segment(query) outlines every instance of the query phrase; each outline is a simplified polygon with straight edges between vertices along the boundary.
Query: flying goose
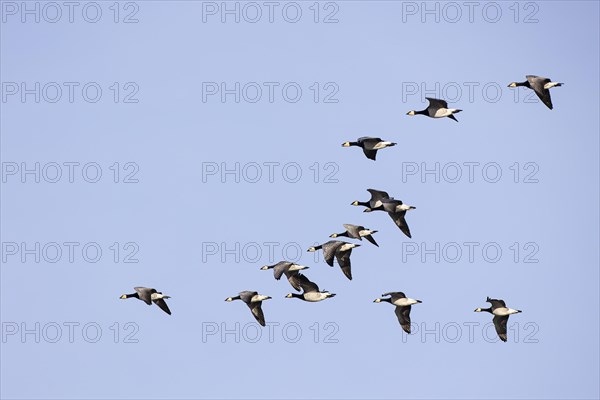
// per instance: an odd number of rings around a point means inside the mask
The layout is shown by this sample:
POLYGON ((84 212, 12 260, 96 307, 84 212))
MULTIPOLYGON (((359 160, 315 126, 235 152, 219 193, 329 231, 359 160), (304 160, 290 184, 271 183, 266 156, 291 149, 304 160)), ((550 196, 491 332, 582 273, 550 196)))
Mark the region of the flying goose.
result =
POLYGON ((363 226, 358 226, 350 224, 342 224, 346 229, 346 231, 342 233, 334 233, 329 236, 331 238, 336 238, 342 236, 348 237, 350 238, 362 240, 363 237, 376 246, 379 247, 378 245, 372 236, 372 234, 376 233, 379 231, 367 229, 363 226))
POLYGON ((511 314, 521 313, 523 311, 508 308, 503 300, 493 299, 487 296, 486 302, 490 302, 491 306, 490 308, 478 308, 473 311, 478 312, 488 312, 494 315, 493 320, 494 325, 497 333, 499 337, 503 342, 507 342, 507 325, 508 319, 511 314))
POLYGON ((241 300, 247 304, 256 320, 261 326, 265 326, 265 320, 263 312, 261 307, 262 301, 272 298, 269 296, 261 295, 254 291, 241 291, 238 296, 225 298, 225 301, 230 302, 237 300, 241 300))
POLYGON ((458 121, 453 114, 463 111, 459 109, 452 109, 448 108, 448 103, 444 100, 426 97, 429 102, 429 106, 425 109, 421 111, 417 111, 411 110, 406 114, 411 116, 418 115, 424 115, 433 118, 440 118, 447 117, 452 119, 457 122, 458 121))
POLYGON ((314 252, 318 250, 323 249, 324 258, 327 264, 331 267, 333 267, 333 262, 335 256, 345 276, 350 280, 352 280, 350 256, 353 248, 361 246, 359 244, 349 243, 335 240, 331 240, 319 246, 311 247, 306 251, 310 252, 314 252))
POLYGON ((138 287, 133 287, 136 293, 130 294, 124 294, 120 296, 121 299, 134 298, 144 301, 147 305, 151 305, 153 302, 167 314, 171 315, 171 312, 164 299, 170 298, 170 296, 164 295, 160 292, 157 292, 154 288, 138 287))
POLYGON ((310 268, 309 267, 300 265, 290 262, 285 261, 281 261, 276 264, 272 265, 266 265, 260 268, 262 270, 266 270, 273 269, 274 276, 276 280, 280 280, 281 277, 284 273, 289 282, 295 290, 300 291, 301 289, 297 280, 297 276, 300 275, 299 271, 310 268))
POLYGON ((388 147, 394 146, 398 143, 388 142, 390 141, 384 141, 380 138, 366 137, 359 137, 356 142, 345 142, 341 145, 344 147, 357 146, 362 148, 364 153, 366 157, 372 160, 376 160, 377 150, 379 150, 388 147))
POLYGON ((378 298, 374 300, 375 303, 386 302, 390 303, 396 306, 395 313, 402 328, 406 333, 411 334, 411 326, 410 313, 412 304, 423 303, 419 300, 416 300, 411 298, 407 298, 403 292, 390 292, 388 293, 382 294, 382 297, 391 296, 384 298, 378 298))
POLYGON ((412 209, 416 209, 416 207, 407 205, 402 203, 402 201, 391 198, 389 199, 382 199, 382 207, 388 214, 394 222, 406 236, 410 238, 412 237, 408 226, 405 219, 405 215, 407 211, 412 209))
POLYGON ((389 198, 388 192, 372 189, 366 189, 371 195, 371 199, 366 202, 355 201, 350 204, 356 206, 361 206, 365 207, 370 210, 382 210, 381 205, 382 205, 381 200, 389 198))
POLYGON ((336 295, 327 291, 320 291, 318 285, 310 280, 304 275, 300 274, 298 278, 299 283, 303 290, 303 294, 290 293, 286 295, 286 298, 297 298, 305 301, 312 302, 318 302, 334 296, 336 295))
POLYGON ((513 82, 508 85, 508 87, 517 87, 521 86, 529 88, 533 90, 539 98, 548 108, 552 110, 553 108, 549 89, 553 87, 558 87, 563 85, 563 83, 553 82, 548 78, 532 75, 527 75, 526 77, 527 81, 523 82, 513 82))

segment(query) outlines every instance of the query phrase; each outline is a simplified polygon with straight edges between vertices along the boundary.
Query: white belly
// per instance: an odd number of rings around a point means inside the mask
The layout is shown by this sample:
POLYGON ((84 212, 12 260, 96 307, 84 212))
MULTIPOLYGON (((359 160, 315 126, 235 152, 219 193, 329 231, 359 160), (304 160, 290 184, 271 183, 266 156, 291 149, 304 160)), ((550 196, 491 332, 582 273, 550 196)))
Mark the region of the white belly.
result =
POLYGON ((326 294, 318 292, 310 292, 304 294, 304 299, 307 301, 312 302, 316 302, 324 300, 327 296, 326 294))

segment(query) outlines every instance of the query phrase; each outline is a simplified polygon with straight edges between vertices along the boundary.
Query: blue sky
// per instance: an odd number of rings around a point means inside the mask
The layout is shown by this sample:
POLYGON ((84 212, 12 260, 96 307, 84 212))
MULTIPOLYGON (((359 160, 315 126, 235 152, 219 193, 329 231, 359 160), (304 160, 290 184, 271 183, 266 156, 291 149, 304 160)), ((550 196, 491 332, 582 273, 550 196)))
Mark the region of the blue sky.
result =
POLYGON ((268 5, 239 3, 239 16, 223 13, 221 2, 119 2, 118 15, 112 2, 80 3, 71 11, 38 3, 40 23, 17 2, 2 2, 1 38, 2 267, 0 271, 2 338, 0 395, 5 398, 599 398, 599 275, 598 2, 477 3, 470 20, 468 7, 429 3, 396 1, 277 2, 270 22, 268 5), (353 281, 304 250, 343 230, 342 223, 361 224, 377 230, 378 249, 366 242, 352 253, 353 281), (310 267, 305 275, 338 296, 315 305, 284 297, 292 287, 258 268, 287 257, 310 267), (405 237, 384 213, 365 214, 349 203, 368 198, 367 188, 381 189, 417 208, 406 216, 414 238, 405 237), (489 314, 474 314, 490 295, 524 312, 509 319, 509 343, 496 342, 489 314), (401 291, 424 302, 412 308, 413 335, 402 333, 390 304, 371 303, 383 292, 401 291), (555 110, 550 111, 526 90, 505 87, 529 74, 547 76, 566 85, 551 90, 555 110), (439 88, 452 107, 463 109, 455 121, 405 116, 408 110, 426 108, 425 96, 439 88), (242 290, 257 290, 274 298, 262 304, 269 327, 258 330, 246 305, 222 301, 242 290), (152 286, 170 295, 171 317, 136 300, 119 300, 135 286, 152 286), (376 163, 365 158, 359 149, 339 146, 361 136, 380 136, 399 145, 379 152, 376 163))

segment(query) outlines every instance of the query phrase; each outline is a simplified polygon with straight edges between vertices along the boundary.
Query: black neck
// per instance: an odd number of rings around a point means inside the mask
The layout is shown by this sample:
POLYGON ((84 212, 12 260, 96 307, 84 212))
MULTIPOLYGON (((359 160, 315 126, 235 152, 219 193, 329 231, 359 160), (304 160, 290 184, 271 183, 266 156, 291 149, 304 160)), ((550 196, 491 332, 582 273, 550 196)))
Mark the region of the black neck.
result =
POLYGON ((127 294, 126 293, 125 298, 139 298, 139 294, 136 292, 136 293, 131 294, 127 294))
POLYGON ((344 237, 349 237, 349 235, 347 231, 345 231, 345 232, 337 234, 337 237, 343 236, 344 237))
POLYGON ((291 296, 294 298, 298 298, 304 300, 304 299, 303 295, 302 295, 295 293, 291 293, 291 296))
POLYGON ((382 298, 380 299, 383 303, 384 302, 392 303, 392 299, 390 298, 382 298))
POLYGON ((415 114, 422 115, 429 115, 428 110, 426 109, 423 110, 415 112, 415 114))

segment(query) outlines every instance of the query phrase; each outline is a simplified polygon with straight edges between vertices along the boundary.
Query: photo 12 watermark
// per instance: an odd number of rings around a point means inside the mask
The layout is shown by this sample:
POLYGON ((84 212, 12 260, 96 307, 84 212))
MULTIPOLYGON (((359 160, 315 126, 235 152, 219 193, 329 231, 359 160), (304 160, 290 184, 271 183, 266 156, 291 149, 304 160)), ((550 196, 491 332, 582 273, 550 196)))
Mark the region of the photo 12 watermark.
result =
POLYGON ((482 242, 480 241, 464 241, 462 242, 403 242, 400 246, 402 263, 448 263, 452 264, 461 263, 486 263, 495 264, 499 262, 511 262, 517 264, 536 264, 540 262, 539 256, 540 250, 539 244, 533 241, 523 242, 501 243, 493 241, 482 242))
POLYGON ((0 86, 0 96, 2 103, 68 104, 79 103, 93 104, 100 103, 131 104, 139 103, 140 86, 135 82, 119 82, 101 83, 93 81, 82 82, 78 81, 49 82, 31 81, 3 81, 0 86))
POLYGON ((315 322, 308 325, 301 324, 293 321, 285 322, 266 322, 265 327, 261 327, 258 323, 254 322, 244 323, 237 322, 233 323, 219 322, 202 322, 202 343, 304 343, 327 344, 335 344, 340 343, 339 335, 340 327, 336 322, 315 322))
POLYGON ((34 183, 51 184, 62 183, 75 184, 80 183, 93 184, 101 182, 135 184, 140 182, 139 174, 140 170, 139 164, 132 161, 121 162, 117 161, 111 163, 91 161, 18 161, 6 161, 1 163, 1 183, 12 183, 29 184, 34 183))
POLYGON ((107 324, 90 321, 84 322, 76 322, 68 321, 58 322, 54 321, 40 322, 24 322, 6 321, 1 323, 1 340, 3 344, 15 343, 30 344, 51 343, 49 344, 62 343, 107 343, 124 344, 139 343, 139 339, 138 334, 140 330, 139 325, 134 322, 112 322, 107 324))
POLYGON ((139 263, 138 253, 140 252, 140 248, 139 244, 133 241, 124 242, 100 243, 92 241, 87 242, 71 241, 28 242, 4 241, 1 244, 1 258, 3 264, 28 263, 48 263, 52 264, 61 263, 89 263, 93 264, 103 261, 111 261, 116 264, 121 263, 139 263))
POLYGON ((401 163, 401 175, 402 183, 447 183, 451 184, 464 183, 472 184, 476 183, 495 184, 501 182, 508 182, 518 184, 535 184, 540 183, 540 167, 537 162, 529 161, 518 162, 472 161, 424 162, 407 161, 401 163))
POLYGON ((3 24, 58 24, 62 23, 69 24, 96 24, 104 22, 116 24, 139 24, 140 8, 140 3, 129 1, 87 1, 83 2, 77 1, 3 1, 0 3, 1 19, 3 24))
POLYGON ((304 182, 332 184, 340 181, 338 175, 340 168, 336 162, 328 161, 324 162, 276 161, 224 162, 208 161, 201 164, 201 179, 203 184, 210 183, 235 184, 244 183, 252 184, 261 183, 295 183, 304 182))
POLYGON ((201 6, 201 21, 205 24, 215 23, 226 24, 273 24, 277 23, 288 24, 295 24, 305 22, 317 24, 339 24, 340 10, 340 3, 330 1, 315 1, 311 2, 301 1, 297 2, 291 1, 286 2, 272 1, 202 1, 201 6))
POLYGON ((470 24, 479 23, 494 24, 504 22, 531 24, 539 24, 540 10, 540 3, 528 1, 455 1, 401 1, 401 23, 445 23, 449 24, 466 23, 470 24))
MULTIPOLYGON (((433 343, 437 344, 444 343, 474 343, 478 342, 489 343, 496 343, 501 342, 493 322, 484 323, 475 321, 473 322, 427 322, 411 323, 411 334, 407 334, 400 329, 402 343, 406 343, 417 341, 424 343, 433 343)), ((539 343, 538 333, 540 329, 538 324, 534 322, 520 322, 516 321, 507 323, 506 330, 507 343, 514 343, 535 344, 539 343)))
POLYGON ((289 104, 302 103, 335 104, 339 103, 340 86, 334 81, 301 83, 294 81, 268 81, 256 82, 222 81, 218 82, 206 81, 201 83, 201 103, 232 103, 265 104, 282 103, 289 104))

